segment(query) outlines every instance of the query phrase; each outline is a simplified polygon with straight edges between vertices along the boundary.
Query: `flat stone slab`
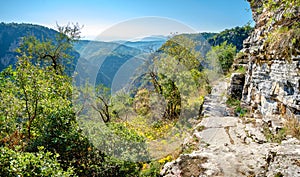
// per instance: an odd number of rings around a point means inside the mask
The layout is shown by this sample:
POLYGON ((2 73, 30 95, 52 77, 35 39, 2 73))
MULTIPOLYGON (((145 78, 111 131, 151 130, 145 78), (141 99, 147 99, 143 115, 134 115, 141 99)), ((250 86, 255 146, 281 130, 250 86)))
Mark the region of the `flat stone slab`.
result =
POLYGON ((204 176, 211 177, 222 176, 226 177, 237 176, 241 177, 258 176, 266 176, 271 177, 278 175, 278 171, 285 176, 295 176, 300 177, 300 141, 295 138, 286 139, 280 144, 266 142, 265 138, 261 130, 260 123, 256 120, 254 125, 251 121, 245 124, 241 118, 224 115, 226 106, 221 100, 223 90, 223 83, 219 83, 213 90, 213 95, 207 96, 204 105, 204 117, 200 123, 195 126, 192 138, 197 137, 198 148, 194 150, 191 154, 180 155, 176 160, 166 164, 161 172, 162 176, 174 177, 183 176, 204 176))
POLYGON ((238 122, 238 118, 236 117, 207 117, 209 118, 204 118, 201 122, 200 124, 199 122, 199 126, 204 126, 206 128, 215 128, 228 127, 232 127, 236 126, 238 122))
POLYGON ((224 128, 210 128, 197 133, 196 134, 200 139, 202 141, 209 144, 209 145, 220 146, 224 146, 224 144, 230 144, 230 139, 226 132, 224 128))

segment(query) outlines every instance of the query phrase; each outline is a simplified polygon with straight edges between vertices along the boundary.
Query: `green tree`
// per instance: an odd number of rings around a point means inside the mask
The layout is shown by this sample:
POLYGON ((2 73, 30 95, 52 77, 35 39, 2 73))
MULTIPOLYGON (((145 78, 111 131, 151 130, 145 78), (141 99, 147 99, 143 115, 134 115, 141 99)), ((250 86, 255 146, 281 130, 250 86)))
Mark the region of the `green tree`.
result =
POLYGON ((214 46, 213 46, 206 56, 206 62, 211 64, 215 69, 224 74, 228 73, 233 63, 235 55, 236 55, 236 48, 235 46, 231 44, 227 44, 227 42, 226 41, 221 44, 222 45, 214 46))
POLYGON ((198 90, 196 83, 198 83, 201 75, 200 72, 201 67, 200 62, 202 60, 201 53, 195 50, 196 44, 191 40, 183 36, 175 36, 169 40, 159 49, 157 54, 151 56, 153 61, 151 62, 154 63, 150 67, 148 76, 155 89, 156 92, 164 96, 166 103, 166 109, 163 117, 167 119, 174 119, 178 118, 181 112, 182 103, 183 104, 187 103, 187 98, 193 91, 198 90))
POLYGON ((250 35, 253 30, 253 28, 249 25, 251 24, 248 24, 242 27, 236 27, 231 29, 227 29, 217 34, 212 37, 208 38, 208 43, 213 46, 217 46, 220 45, 226 41, 227 41, 227 44, 231 44, 235 46, 238 51, 242 49, 243 47, 243 41, 250 35))
POLYGON ((19 99, 20 109, 20 116, 24 123, 26 123, 27 134, 27 138, 30 139, 32 135, 31 131, 33 123, 42 125, 43 123, 44 115, 46 115, 53 111, 62 109, 70 105, 70 97, 71 89, 70 78, 63 72, 64 66, 64 60, 69 61, 73 58, 67 52, 71 50, 73 42, 80 37, 80 29, 78 25, 74 25, 74 27, 68 26, 58 26, 59 33, 58 34, 55 42, 48 39, 41 41, 37 40, 34 36, 24 37, 21 46, 16 50, 18 54, 18 61, 16 67, 16 71, 12 72, 15 77, 11 77, 10 83, 11 82, 15 83, 15 89, 19 91, 15 96, 19 99))
POLYGON ((68 54, 71 47, 77 36, 77 27, 73 28, 67 26, 59 29, 60 33, 56 41, 52 41, 48 39, 40 41, 33 37, 25 37, 20 47, 17 51, 19 55, 15 70, 11 67, 0 73, 0 139, 1 152, 0 167, 0 172, 6 176, 54 176, 53 173, 60 176, 67 176, 69 168, 79 176, 116 176, 132 174, 128 176, 135 176, 139 168, 139 164, 129 163, 111 158, 93 146, 79 127, 76 120, 74 108, 72 102, 72 80, 65 72, 66 61, 72 61, 68 54), (60 154, 55 158, 51 157, 57 153, 60 154), (40 153, 39 147, 45 147, 40 153))
POLYGON ((97 86, 95 90, 96 90, 96 94, 95 103, 91 105, 99 114, 102 120, 106 123, 110 121, 112 116, 112 112, 111 110, 112 106, 111 99, 111 94, 109 88, 105 87, 105 86, 101 84, 97 86))
POLYGON ((162 45, 162 46, 159 50, 159 52, 161 52, 169 56, 174 58, 175 61, 181 64, 186 67, 187 70, 196 69, 200 68, 200 62, 202 59, 201 53, 195 50, 196 46, 196 43, 190 39, 186 37, 179 35, 180 36, 175 36, 162 45))
POLYGON ((25 56, 29 61, 33 63, 37 63, 42 66, 50 66, 54 69, 57 74, 64 74, 64 70, 67 65, 72 63, 72 58, 73 58, 70 54, 73 49, 73 43, 80 38, 80 25, 76 24, 72 26, 69 25, 65 26, 61 26, 57 25, 58 30, 59 32, 56 36, 55 40, 49 39, 50 38, 39 40, 34 36, 23 37, 22 43, 20 47, 16 50, 19 56, 25 56))
POLYGON ((60 155, 55 155, 50 152, 43 152, 43 147, 39 147, 39 151, 35 153, 32 153, 15 151, 6 147, 0 147, 0 172, 1 176, 11 177, 20 176, 33 176, 46 177, 50 176, 57 177, 63 177, 76 176, 72 168, 68 167, 65 171, 61 166, 56 158, 60 155))

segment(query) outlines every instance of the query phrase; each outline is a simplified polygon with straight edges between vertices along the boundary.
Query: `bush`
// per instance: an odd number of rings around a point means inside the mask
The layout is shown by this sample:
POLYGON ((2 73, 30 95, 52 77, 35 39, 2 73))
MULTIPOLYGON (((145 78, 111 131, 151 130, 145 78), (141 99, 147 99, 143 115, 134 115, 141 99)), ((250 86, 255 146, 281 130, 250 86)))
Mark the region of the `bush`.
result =
POLYGON ((42 177, 46 176, 61 177, 75 176, 74 172, 72 168, 68 168, 67 170, 63 170, 60 163, 59 164, 56 158, 59 156, 54 154, 50 152, 43 152, 43 147, 39 147, 39 152, 34 153, 24 152, 18 152, 10 149, 6 147, 1 147, 0 150, 1 151, 0 156, 0 172, 1 176, 13 177, 18 176, 30 177, 31 176, 38 176, 42 177))
POLYGON ((233 108, 236 115, 242 117, 244 117, 248 111, 248 110, 242 107, 241 104, 240 100, 230 97, 229 97, 226 102, 226 103, 229 107, 233 108))
POLYGON ((144 164, 143 167, 142 171, 141 171, 139 176, 144 177, 151 177, 149 176, 153 177, 160 176, 159 174, 161 170, 162 164, 156 161, 152 161, 154 162, 150 162, 149 164, 144 164))
POLYGON ((100 125, 92 128, 99 128, 102 130, 97 132, 97 134, 90 134, 90 137, 94 137, 93 138, 94 145, 98 147, 104 151, 108 156, 119 158, 125 161, 147 161, 149 157, 148 156, 148 152, 146 144, 146 139, 142 136, 138 134, 135 130, 127 128, 123 123, 118 123, 112 122, 106 125, 100 125))
POLYGON ((268 142, 277 143, 281 143, 286 137, 286 129, 284 128, 279 130, 279 131, 275 133, 271 131, 268 124, 266 123, 264 124, 263 125, 263 133, 266 138, 268 142))
MULTIPOLYGON (((28 152, 29 151, 37 152, 39 146, 44 146, 47 151, 58 153, 59 155, 58 159, 64 169, 66 169, 70 166, 74 168, 74 172, 79 176, 121 176, 119 175, 128 176, 134 176, 139 168, 138 164, 131 162, 122 161, 109 156, 96 148, 94 146, 83 134, 79 128, 75 120, 75 116, 71 109, 54 112, 48 116, 40 135, 35 139, 33 139, 27 148, 28 152)), ((109 136, 101 136, 102 142, 109 141, 109 136)), ((121 133, 127 133, 120 127, 114 127, 121 133)), ((118 147, 113 147, 114 150, 121 149, 124 147, 120 146, 118 147)), ((131 138, 129 134, 127 137, 131 138)))
POLYGON ((236 48, 234 45, 230 44, 228 45, 226 41, 221 44, 217 46, 213 46, 206 56, 207 63, 211 63, 212 66, 220 72, 221 72, 226 75, 226 73, 228 73, 233 63, 235 55, 236 55, 236 48))
POLYGON ((240 100, 238 100, 230 97, 226 100, 226 104, 231 107, 236 107, 240 105, 240 100))

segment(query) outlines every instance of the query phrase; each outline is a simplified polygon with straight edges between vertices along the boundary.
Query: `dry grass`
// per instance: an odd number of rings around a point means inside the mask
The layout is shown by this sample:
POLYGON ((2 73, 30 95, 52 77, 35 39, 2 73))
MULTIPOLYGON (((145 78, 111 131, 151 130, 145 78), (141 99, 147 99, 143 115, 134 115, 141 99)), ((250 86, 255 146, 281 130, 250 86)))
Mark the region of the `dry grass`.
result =
POLYGON ((290 135, 297 138, 298 139, 300 139, 300 123, 298 119, 294 117, 290 118, 289 117, 286 121, 284 126, 285 126, 287 136, 288 135, 290 135))
POLYGON ((289 61, 290 61, 292 55, 296 56, 299 54, 300 36, 300 31, 299 24, 296 24, 296 25, 290 28, 286 27, 283 27, 276 30, 271 33, 270 34, 264 45, 265 51, 267 52, 267 56, 270 56, 271 58, 276 57, 285 59, 289 61))

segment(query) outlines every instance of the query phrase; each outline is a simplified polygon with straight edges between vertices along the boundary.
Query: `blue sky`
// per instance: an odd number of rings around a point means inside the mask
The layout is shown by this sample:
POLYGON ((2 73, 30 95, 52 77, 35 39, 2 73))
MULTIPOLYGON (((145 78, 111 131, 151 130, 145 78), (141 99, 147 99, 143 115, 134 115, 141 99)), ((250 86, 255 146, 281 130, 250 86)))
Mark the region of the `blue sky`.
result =
POLYGON ((253 19, 249 10, 249 4, 244 0, 6 0, 0 2, 0 21, 5 22, 31 23, 44 25, 53 28, 55 27, 56 23, 63 24, 70 22, 77 22, 85 27, 82 30, 82 35, 88 39, 92 39, 103 31, 108 29, 113 25, 132 19, 150 16, 168 18, 173 19, 193 28, 198 32, 217 32, 237 26, 242 26, 253 19))

